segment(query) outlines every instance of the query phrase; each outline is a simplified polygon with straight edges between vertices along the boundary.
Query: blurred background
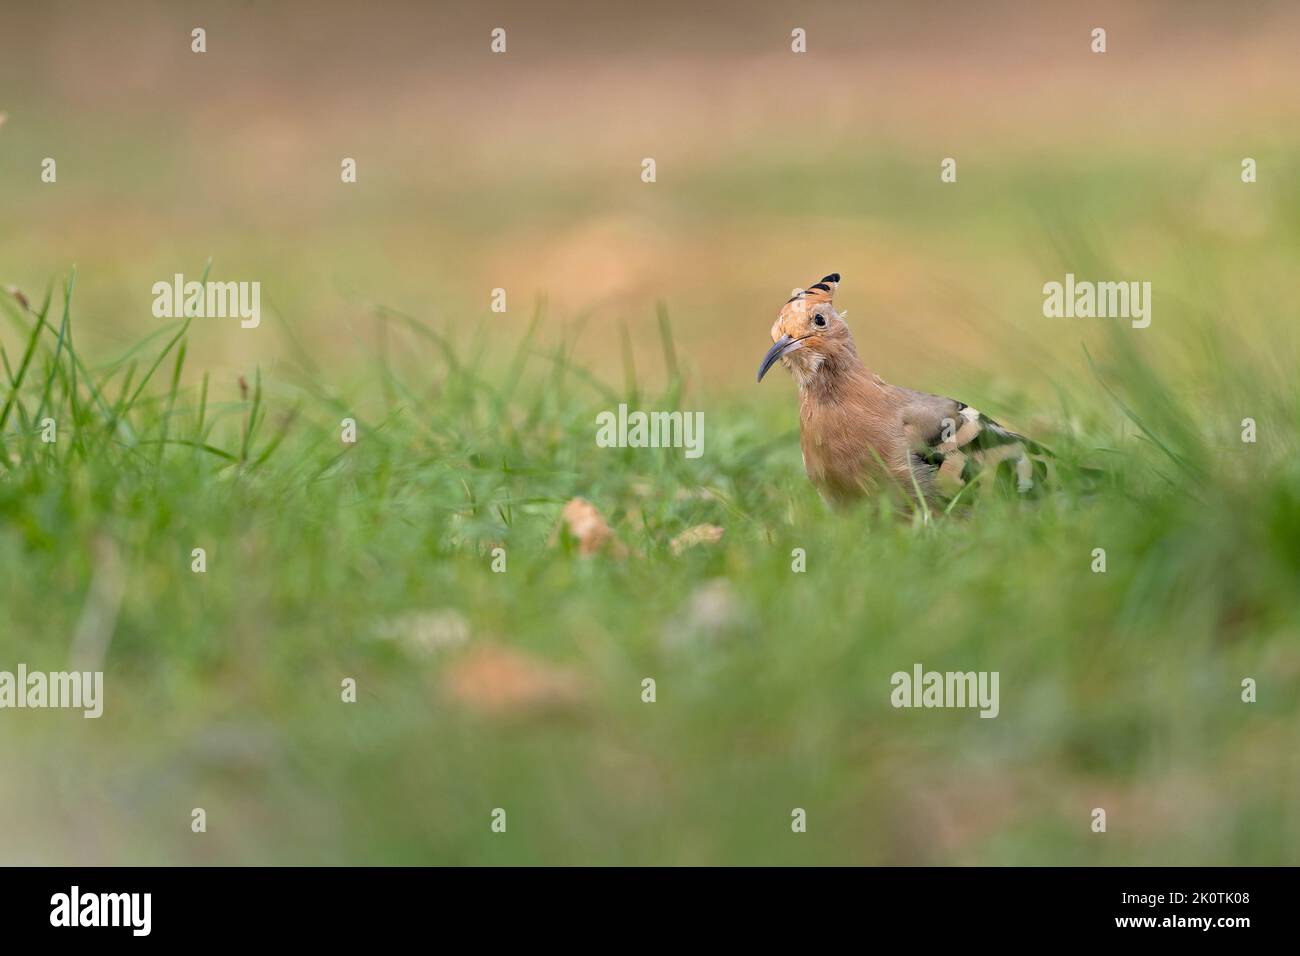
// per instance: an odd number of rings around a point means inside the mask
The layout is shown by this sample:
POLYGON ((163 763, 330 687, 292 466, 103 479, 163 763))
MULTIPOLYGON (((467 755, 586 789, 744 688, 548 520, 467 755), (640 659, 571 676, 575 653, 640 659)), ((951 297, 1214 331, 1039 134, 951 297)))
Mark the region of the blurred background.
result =
MULTIPOLYGON (((284 367, 307 349, 323 390, 374 383, 374 357, 387 348, 376 305, 401 309, 504 367, 541 302, 540 339, 573 338, 573 363, 614 384, 625 380, 624 334, 643 386, 663 384, 658 311, 668 314, 687 380, 683 406, 709 413, 709 450, 698 471, 648 458, 590 456, 588 415, 537 404, 544 427, 513 429, 483 403, 457 406, 432 349, 391 349, 433 434, 397 431, 392 446, 324 482, 280 470, 236 480, 169 457, 170 499, 129 467, 123 486, 85 469, 0 488, 0 666, 56 667, 101 568, 128 568, 103 724, 72 714, 0 713, 0 862, 1293 863, 1300 840, 1295 590, 1300 473, 1269 472, 1290 495, 1251 501, 1253 521, 1232 522, 1240 496, 1195 511, 1181 492, 1040 513, 1027 528, 1014 513, 926 536, 827 518, 799 472, 793 388, 784 376, 752 382, 775 313, 793 288, 840 271, 838 298, 867 363, 891 381, 957 396, 1035 435, 1071 434, 1057 389, 1088 396, 1078 413, 1109 437, 1124 420, 1090 374, 1081 345, 1103 354, 1114 320, 1043 318, 1043 283, 1064 278, 1152 282, 1152 327, 1124 338, 1182 401, 1238 389, 1217 419, 1183 418, 1234 448, 1239 417, 1275 412, 1260 444, 1292 448, 1300 296, 1300 7, 1293 3, 634 3, 51 2, 0 6, 0 281, 36 303, 76 265, 75 344, 93 362, 114 360, 164 324, 151 315, 152 284, 175 275, 261 282, 262 327, 209 318, 191 327, 185 383, 209 372, 213 403, 240 417, 238 380, 261 371, 277 415, 291 402, 284 367), (587 684, 585 709, 504 723, 446 703, 442 663, 365 643, 378 620, 438 645, 464 632, 570 666, 587 684), (724 549, 636 569, 557 558, 546 544, 561 501, 589 494, 633 545, 654 546, 696 520, 727 524, 724 549), (943 713, 905 724, 863 682, 917 661, 1004 670, 1002 718, 943 713), (176 545, 221 527, 240 574, 178 588, 176 545), (790 548, 813 540, 830 582, 783 603, 790 548), (1064 550, 1104 535, 1132 559, 1102 581, 1064 550), (653 727, 631 693, 651 664, 669 692, 653 727), (484 808, 509 797, 517 840, 484 844, 484 808), (665 650, 664 632, 741 631, 754 640, 665 650), (509 536, 514 573, 500 589, 477 551, 509 536), (1235 687, 1241 673, 1270 674, 1271 694, 1244 714, 1235 687), (187 809, 203 800, 221 822, 209 841, 189 841, 187 809), (368 708, 340 712, 338 673, 360 673, 368 708), (1117 839, 1091 840, 1081 808, 1112 807, 1117 839), (519 505, 512 525, 460 502, 496 501, 506 484, 519 505), (788 842, 787 806, 819 806, 805 843, 788 842), (494 27, 507 30, 507 54, 488 52, 494 27), (1258 183, 1241 183, 1242 158, 1257 160, 1258 183), (340 182, 342 158, 357 160, 358 182, 340 182), (793 28, 807 30, 807 54, 790 52, 793 28), (57 184, 40 181, 43 158, 57 159, 57 184), (509 294, 505 315, 488 310, 496 287, 509 294), (943 158, 957 159, 957 182, 940 182, 943 158), (190 52, 193 28, 206 29, 207 53, 190 52), (1107 53, 1090 51, 1095 27, 1107 30, 1107 53)), ((489 659, 468 685, 540 681, 544 697, 569 698, 574 677, 489 659)), ((11 360, 23 351, 22 327, 4 323, 0 340, 11 360)))
MULTIPOLYGON (((522 327, 541 296, 554 323, 586 319, 577 356, 604 361, 616 355, 621 327, 656 350, 655 303, 664 302, 704 391, 746 389, 773 315, 790 290, 836 270, 844 275, 840 298, 871 363, 888 378, 917 380, 938 362, 1078 365, 1078 342, 1099 324, 1043 321, 1041 285, 1072 269, 1082 278, 1154 280, 1157 311, 1147 344, 1177 333, 1180 301, 1201 301, 1196 286, 1206 258, 1230 268, 1235 281, 1209 304, 1244 322, 1296 285, 1296 141, 1300 108, 1295 4, 1143 3, 716 4, 454 3, 50 3, 1 11, 0 126, 0 263, 29 297, 77 264, 83 346, 122 347, 154 328, 150 285, 177 272, 196 279, 211 256, 214 278, 261 280, 264 309, 340 360, 374 337, 368 302, 455 323, 491 350, 522 327), (507 288, 509 313, 489 313, 490 291, 507 288), (1242 157, 1258 160, 1259 183, 1242 186, 1242 157), (57 158, 58 185, 39 181, 43 157, 57 158), (341 158, 357 159, 358 183, 340 183, 341 158), (508 53, 490 54, 489 32, 507 29, 508 53), (207 54, 190 52, 192 27, 207 29, 207 54), (958 182, 940 183, 941 159, 957 159, 958 182), (807 30, 808 54, 790 52, 792 28, 807 30), (1091 29, 1107 29, 1108 52, 1091 53, 1091 29), (642 158, 657 160, 657 183, 640 181, 642 158)), ((211 369, 273 362, 284 345, 273 318, 259 334, 237 334, 220 322, 195 330, 197 351, 211 369)), ((1023 370, 1028 388, 1046 378, 1023 370)))

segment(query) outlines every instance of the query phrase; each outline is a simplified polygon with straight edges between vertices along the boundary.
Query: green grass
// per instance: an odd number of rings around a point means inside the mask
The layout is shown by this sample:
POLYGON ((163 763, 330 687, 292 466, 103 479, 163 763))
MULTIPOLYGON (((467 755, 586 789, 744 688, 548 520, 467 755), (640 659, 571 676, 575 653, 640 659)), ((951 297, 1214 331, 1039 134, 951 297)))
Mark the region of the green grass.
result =
POLYGON ((106 714, 98 722, 67 711, 7 711, 0 719, 4 774, 0 808, 14 825, 0 862, 159 863, 1300 863, 1300 609, 1300 461, 1296 460, 1297 386, 1220 347, 1200 353, 1196 390, 1172 388, 1118 333, 1077 381, 1063 382, 1045 439, 1063 459, 1056 490, 1032 504, 987 494, 927 522, 871 504, 845 515, 827 512, 801 473, 791 396, 761 415, 741 396, 708 406, 704 458, 689 462, 680 451, 596 448, 595 414, 622 401, 645 408, 690 407, 665 314, 663 357, 626 354, 623 382, 609 382, 569 360, 572 336, 545 343, 537 318, 512 355, 492 361, 421 319, 378 309, 388 345, 366 373, 332 382, 307 354, 238 386, 187 373, 187 322, 167 327, 125 355, 97 364, 77 351, 73 278, 29 308, 2 306, 25 345, 0 371, 0 668, 63 669, 78 630, 105 636, 106 714), (510 648, 571 673, 577 695, 501 716, 451 695, 448 678, 476 645, 510 648), (931 669, 1000 671, 1001 715, 891 709, 889 676, 918 662, 931 669), (578 495, 596 504, 632 555, 583 557, 556 529, 563 503, 578 495), (456 610, 469 625, 469 644, 425 653, 379 636, 405 613, 456 610), (705 521, 725 527, 723 542, 672 556, 671 538, 705 521), (666 393, 644 394, 635 384, 650 364, 667 375, 666 393), (1259 421, 1259 443, 1240 443, 1242 407, 1259 421), (1099 487, 1075 474, 1077 462, 1107 469, 1099 487), (208 833, 190 833, 190 808, 206 808, 208 833), (1092 807, 1108 809, 1108 833, 1090 832, 1092 807), (507 834, 489 831, 492 808, 508 810, 507 834), (357 418, 359 442, 343 445, 340 421, 357 418), (808 833, 790 832, 793 807, 808 810, 808 833), (1241 680, 1259 681, 1258 703, 1241 702, 1241 680), (358 703, 340 701, 343 678, 357 679, 358 703), (641 703, 642 678, 656 678, 657 702, 641 703), (191 550, 206 548, 207 573, 191 572, 191 550), (509 570, 493 574, 491 550, 505 547, 509 570), (1107 573, 1089 571, 1096 547, 1107 549, 1107 573), (807 573, 791 572, 792 549, 806 550, 807 573), (40 440, 44 417, 57 421, 57 442, 40 440))

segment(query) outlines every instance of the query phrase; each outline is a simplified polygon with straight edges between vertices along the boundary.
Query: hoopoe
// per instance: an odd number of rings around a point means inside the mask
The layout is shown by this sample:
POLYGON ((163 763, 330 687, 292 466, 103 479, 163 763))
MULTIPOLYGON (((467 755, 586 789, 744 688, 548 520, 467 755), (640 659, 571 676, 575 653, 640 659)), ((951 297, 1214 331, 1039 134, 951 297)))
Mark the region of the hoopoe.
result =
POLYGON ((794 294, 781 309, 770 333, 774 343, 758 368, 758 382, 778 360, 790 371, 799 386, 801 439, 805 470, 826 501, 837 506, 891 486, 900 489, 913 502, 923 498, 927 505, 952 498, 982 471, 991 467, 1013 479, 1019 493, 1030 492, 1046 474, 1046 448, 1007 429, 962 402, 889 384, 863 365, 849 328, 832 303, 841 276, 837 272, 794 294))

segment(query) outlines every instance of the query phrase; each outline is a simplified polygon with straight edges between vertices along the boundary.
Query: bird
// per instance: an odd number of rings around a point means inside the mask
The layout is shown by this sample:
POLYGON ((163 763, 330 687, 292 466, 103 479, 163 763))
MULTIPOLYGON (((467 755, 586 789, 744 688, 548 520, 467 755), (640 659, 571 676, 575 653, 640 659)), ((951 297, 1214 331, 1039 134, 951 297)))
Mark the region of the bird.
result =
POLYGON ((770 332, 773 343, 763 358, 756 377, 759 383, 778 360, 791 374, 798 386, 800 405, 800 434, 805 472, 825 501, 837 508, 874 495, 902 493, 905 503, 928 514, 930 507, 950 504, 980 475, 990 470, 1019 494, 1037 493, 1043 487, 1052 453, 1046 447, 1003 426, 964 402, 888 383, 864 364, 843 314, 835 309, 834 298, 840 282, 840 273, 832 273, 803 289, 797 289, 780 311, 770 332))

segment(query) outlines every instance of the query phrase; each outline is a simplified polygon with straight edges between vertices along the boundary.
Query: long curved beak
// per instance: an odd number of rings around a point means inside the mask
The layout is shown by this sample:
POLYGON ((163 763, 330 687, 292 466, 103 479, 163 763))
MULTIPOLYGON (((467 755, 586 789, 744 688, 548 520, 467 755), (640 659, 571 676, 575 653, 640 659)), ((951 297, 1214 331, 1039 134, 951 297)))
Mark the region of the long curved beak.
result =
POLYGON ((761 382, 763 378, 772 365, 787 352, 798 345, 799 339, 795 339, 788 335, 784 335, 776 341, 764 356, 757 373, 757 381, 761 382))

